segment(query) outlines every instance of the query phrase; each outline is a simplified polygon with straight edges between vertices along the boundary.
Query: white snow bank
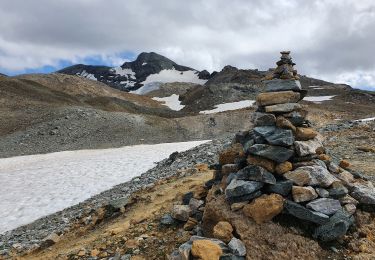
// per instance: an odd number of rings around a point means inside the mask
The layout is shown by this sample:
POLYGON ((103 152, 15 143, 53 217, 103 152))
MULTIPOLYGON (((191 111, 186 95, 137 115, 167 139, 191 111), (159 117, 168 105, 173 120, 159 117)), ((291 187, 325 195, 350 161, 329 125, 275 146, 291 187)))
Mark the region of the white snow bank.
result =
POLYGON ((210 110, 200 111, 201 114, 209 114, 221 112, 225 111, 234 110, 240 109, 252 106, 255 102, 254 100, 245 100, 241 101, 235 102, 220 104, 215 106, 215 109, 210 110))
POLYGON ((178 111, 184 108, 185 106, 186 105, 181 105, 181 101, 179 101, 179 95, 173 94, 171 96, 165 97, 159 98, 161 97, 154 97, 151 99, 161 102, 163 102, 165 106, 167 106, 172 110, 178 111))
POLYGON ((94 76, 95 75, 87 72, 86 71, 86 70, 81 71, 83 72, 77 73, 75 74, 78 75, 78 76, 93 80, 97 80, 98 79, 94 76))
POLYGON ((179 71, 173 68, 174 69, 160 71, 158 74, 150 74, 142 84, 146 84, 152 82, 160 82, 164 83, 179 82, 187 82, 199 84, 203 84, 208 80, 205 80, 199 79, 198 75, 198 71, 191 70, 185 71, 179 71))
POLYGON ((118 184, 128 181, 155 166, 154 163, 168 157, 173 151, 183 151, 209 141, 195 141, 191 142, 169 143, 150 145, 140 145, 111 149, 68 151, 48 154, 24 156, 0 159, 0 233, 10 230, 44 216, 58 211, 83 201, 94 195, 109 189, 118 184))
POLYGON ((355 121, 359 122, 363 122, 374 121, 375 119, 375 117, 370 117, 372 118, 367 118, 356 120, 355 121))
POLYGON ((146 94, 152 91, 157 90, 159 89, 162 83, 160 82, 150 82, 152 83, 148 83, 136 90, 132 91, 129 92, 131 93, 141 95, 146 94))
POLYGON ((121 76, 127 76, 128 79, 135 79, 135 72, 131 70, 133 69, 127 69, 129 68, 124 69, 121 66, 117 67, 116 67, 111 70, 116 74, 120 75, 121 76))
POLYGON ((321 103, 321 102, 330 100, 334 97, 336 96, 334 95, 330 96, 308 96, 303 98, 303 100, 308 101, 310 101, 316 103, 321 103))

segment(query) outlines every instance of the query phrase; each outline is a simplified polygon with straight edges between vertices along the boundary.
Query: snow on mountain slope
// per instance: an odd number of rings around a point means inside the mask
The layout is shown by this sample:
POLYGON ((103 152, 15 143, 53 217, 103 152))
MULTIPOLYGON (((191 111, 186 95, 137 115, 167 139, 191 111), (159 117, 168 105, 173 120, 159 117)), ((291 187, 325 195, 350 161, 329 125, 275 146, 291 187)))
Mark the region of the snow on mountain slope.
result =
POLYGON ((254 100, 244 100, 242 101, 227 103, 220 104, 215 106, 215 108, 211 110, 200 111, 200 114, 210 114, 227 111, 231 110, 235 110, 244 108, 252 106, 255 102, 254 100))
POLYGON ((167 97, 161 97, 163 98, 157 97, 153 97, 152 99, 157 101, 162 102, 171 109, 177 111, 178 111, 184 108, 186 106, 182 105, 181 106, 181 101, 179 101, 179 95, 173 94, 171 96, 167 97))
POLYGON ((153 167, 154 163, 168 157, 172 152, 187 150, 208 141, 192 141, 194 142, 167 143, 148 145, 127 146, 123 148, 92 150, 68 151, 48 154, 34 155, 0 159, 0 181, 1 185, 0 194, 0 233, 31 222, 41 217, 58 211, 78 203, 115 185, 128 181, 153 167))
POLYGON ((334 95, 330 95, 332 96, 308 96, 303 98, 304 101, 308 101, 316 103, 320 103, 324 101, 328 101, 332 99, 332 98, 336 96, 334 95))

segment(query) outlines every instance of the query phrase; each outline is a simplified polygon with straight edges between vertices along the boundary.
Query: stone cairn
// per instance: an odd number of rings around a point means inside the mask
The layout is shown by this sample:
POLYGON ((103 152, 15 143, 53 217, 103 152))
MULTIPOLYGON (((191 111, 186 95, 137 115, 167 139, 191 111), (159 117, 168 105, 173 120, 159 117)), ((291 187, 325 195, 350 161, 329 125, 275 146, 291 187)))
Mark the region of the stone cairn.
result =
MULTIPOLYGON (((264 91, 257 96, 256 100, 258 108, 251 118, 254 126, 252 130, 237 133, 230 147, 221 152, 219 156, 219 164, 212 166, 214 173, 213 179, 207 183, 205 187, 219 186, 232 210, 242 210, 244 217, 249 217, 259 224, 269 221, 279 214, 310 224, 313 228, 312 238, 322 241, 332 241, 343 237, 355 222, 354 214, 358 206, 375 210, 375 190, 372 183, 352 174, 347 161, 335 162, 327 155, 322 143, 323 137, 312 128, 308 120, 306 107, 298 103, 304 96, 294 65, 288 51, 283 51, 281 58, 277 63, 277 68, 264 78, 264 91)), ((229 222, 219 222, 213 229, 213 238, 204 238, 199 230, 191 239, 172 254, 171 259, 190 259, 191 255, 204 259, 240 259, 246 255, 246 249, 241 240, 233 236, 233 228, 229 222)), ((192 228, 198 226, 202 218, 195 215, 200 209, 204 210, 205 198, 187 197, 186 205, 176 205, 171 214, 174 219, 186 221, 185 226, 192 228)))

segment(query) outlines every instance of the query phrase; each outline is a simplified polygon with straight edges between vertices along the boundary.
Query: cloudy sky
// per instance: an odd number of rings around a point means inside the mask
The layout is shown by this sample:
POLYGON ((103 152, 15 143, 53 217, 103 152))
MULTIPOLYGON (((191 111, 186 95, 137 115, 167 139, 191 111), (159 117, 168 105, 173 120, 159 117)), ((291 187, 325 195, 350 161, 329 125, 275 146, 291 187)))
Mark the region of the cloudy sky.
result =
POLYGON ((307 0, 193 0, 186 1, 172 0, 0 0, 0 72, 11 75, 34 72, 49 72, 76 63, 115 65, 121 64, 126 60, 133 60, 141 51, 154 51, 164 55, 181 64, 199 69, 218 70, 228 64, 242 68, 252 68, 267 69, 274 66, 281 50, 291 50, 299 73, 363 88, 375 89, 375 0, 323 0, 319 1, 307 0))

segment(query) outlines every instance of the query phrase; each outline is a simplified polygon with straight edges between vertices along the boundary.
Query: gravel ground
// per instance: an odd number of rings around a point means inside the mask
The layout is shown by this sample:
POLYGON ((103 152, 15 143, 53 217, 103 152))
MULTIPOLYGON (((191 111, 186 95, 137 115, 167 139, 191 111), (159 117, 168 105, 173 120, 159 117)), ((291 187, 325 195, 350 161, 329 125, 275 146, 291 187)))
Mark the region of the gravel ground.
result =
POLYGON ((156 167, 135 178, 128 182, 118 185, 111 189, 93 197, 83 202, 59 212, 42 218, 30 224, 18 228, 0 235, 0 255, 6 255, 12 248, 20 251, 24 251, 41 245, 43 239, 53 233, 61 234, 67 231, 73 227, 74 221, 83 217, 89 212, 92 212, 114 200, 120 199, 129 196, 136 191, 152 186, 155 181, 169 177, 178 174, 178 170, 190 168, 199 163, 205 163, 209 164, 216 163, 218 159, 217 154, 224 146, 230 143, 231 138, 228 137, 213 141, 199 146, 187 151, 179 153, 175 156, 173 156, 158 163, 156 167))

